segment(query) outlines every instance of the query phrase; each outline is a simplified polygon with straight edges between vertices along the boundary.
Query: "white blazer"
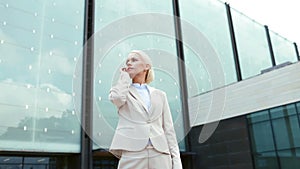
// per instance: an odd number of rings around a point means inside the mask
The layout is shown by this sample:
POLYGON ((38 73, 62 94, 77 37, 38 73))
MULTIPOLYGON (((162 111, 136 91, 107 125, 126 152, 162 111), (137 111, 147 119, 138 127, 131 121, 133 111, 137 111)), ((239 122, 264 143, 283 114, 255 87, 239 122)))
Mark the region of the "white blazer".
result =
POLYGON ((165 92, 148 86, 150 94, 151 106, 149 111, 136 89, 131 84, 131 80, 127 72, 121 71, 120 77, 116 85, 111 88, 109 98, 118 108, 119 121, 110 147, 110 152, 120 158, 122 150, 133 151, 140 151, 146 148, 150 138, 153 147, 160 152, 170 154, 172 158, 173 169, 182 169, 182 166, 180 158, 180 154, 172 119, 171 113, 165 92))

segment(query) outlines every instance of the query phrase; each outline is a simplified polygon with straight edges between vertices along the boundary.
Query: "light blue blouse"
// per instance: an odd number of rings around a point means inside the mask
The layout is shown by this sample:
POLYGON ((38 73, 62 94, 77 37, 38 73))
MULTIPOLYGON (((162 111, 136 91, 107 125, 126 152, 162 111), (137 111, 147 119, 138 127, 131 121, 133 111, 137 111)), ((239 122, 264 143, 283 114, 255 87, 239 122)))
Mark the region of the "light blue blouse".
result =
POLYGON ((147 106, 148 110, 150 109, 151 103, 150 98, 150 94, 147 84, 132 83, 132 86, 134 86, 140 95, 144 102, 147 106))

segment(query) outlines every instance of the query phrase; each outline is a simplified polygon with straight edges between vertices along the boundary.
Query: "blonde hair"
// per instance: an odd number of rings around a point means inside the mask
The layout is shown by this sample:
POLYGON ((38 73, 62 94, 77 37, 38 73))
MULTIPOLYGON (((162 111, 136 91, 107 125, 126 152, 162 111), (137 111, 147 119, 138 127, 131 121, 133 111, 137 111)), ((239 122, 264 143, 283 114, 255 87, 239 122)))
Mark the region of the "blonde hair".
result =
POLYGON ((152 63, 151 59, 144 51, 140 50, 133 50, 129 53, 133 53, 138 55, 143 59, 146 64, 150 65, 150 67, 147 72, 146 75, 145 79, 145 83, 149 84, 150 83, 154 80, 154 72, 152 68, 152 63))

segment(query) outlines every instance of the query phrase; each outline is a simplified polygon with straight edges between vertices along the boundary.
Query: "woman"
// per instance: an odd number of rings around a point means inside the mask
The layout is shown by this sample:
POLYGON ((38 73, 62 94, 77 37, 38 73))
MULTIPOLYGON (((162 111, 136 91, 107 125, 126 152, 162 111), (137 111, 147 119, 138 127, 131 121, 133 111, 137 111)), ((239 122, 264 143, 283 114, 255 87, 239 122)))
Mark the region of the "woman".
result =
POLYGON ((126 67, 121 69, 120 73, 120 77, 116 85, 111 88, 109 98, 116 106, 118 109, 119 121, 111 144, 110 151, 120 159, 118 169, 182 169, 182 167, 179 150, 170 110, 165 92, 159 90, 147 85, 154 79, 154 74, 152 69, 152 64, 151 60, 147 54, 140 50, 134 50, 130 52, 126 61, 126 67))

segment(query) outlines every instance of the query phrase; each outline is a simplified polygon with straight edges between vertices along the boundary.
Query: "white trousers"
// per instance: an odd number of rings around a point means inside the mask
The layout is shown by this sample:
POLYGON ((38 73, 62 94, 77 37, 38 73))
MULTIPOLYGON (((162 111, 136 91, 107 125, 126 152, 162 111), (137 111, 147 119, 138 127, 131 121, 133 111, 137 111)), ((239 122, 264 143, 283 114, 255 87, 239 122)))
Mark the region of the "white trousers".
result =
POLYGON ((157 151, 152 147, 148 147, 141 151, 124 151, 122 152, 122 156, 120 160, 118 165, 118 169, 172 169, 172 162, 171 155, 169 154, 165 154, 157 151))

